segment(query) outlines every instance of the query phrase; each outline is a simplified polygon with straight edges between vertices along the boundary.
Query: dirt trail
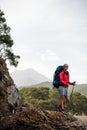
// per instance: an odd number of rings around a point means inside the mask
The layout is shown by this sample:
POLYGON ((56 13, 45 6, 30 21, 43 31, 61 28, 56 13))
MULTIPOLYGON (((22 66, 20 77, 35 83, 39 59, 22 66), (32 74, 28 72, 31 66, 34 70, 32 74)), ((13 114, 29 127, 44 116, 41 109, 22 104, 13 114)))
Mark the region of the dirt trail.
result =
POLYGON ((85 125, 86 126, 86 130, 87 130, 87 116, 76 116, 75 114, 75 117, 82 121, 85 125))

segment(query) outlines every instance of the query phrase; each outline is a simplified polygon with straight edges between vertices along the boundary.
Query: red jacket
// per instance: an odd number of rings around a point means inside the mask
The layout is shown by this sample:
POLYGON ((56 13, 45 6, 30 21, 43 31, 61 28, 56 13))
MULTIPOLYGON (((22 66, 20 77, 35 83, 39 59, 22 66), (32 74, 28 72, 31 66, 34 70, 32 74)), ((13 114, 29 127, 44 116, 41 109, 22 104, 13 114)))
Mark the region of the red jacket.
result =
POLYGON ((70 82, 69 79, 69 72, 67 70, 66 72, 62 71, 62 73, 61 71, 59 75, 60 81, 63 85, 63 87, 68 88, 68 84, 72 85, 74 84, 70 82))

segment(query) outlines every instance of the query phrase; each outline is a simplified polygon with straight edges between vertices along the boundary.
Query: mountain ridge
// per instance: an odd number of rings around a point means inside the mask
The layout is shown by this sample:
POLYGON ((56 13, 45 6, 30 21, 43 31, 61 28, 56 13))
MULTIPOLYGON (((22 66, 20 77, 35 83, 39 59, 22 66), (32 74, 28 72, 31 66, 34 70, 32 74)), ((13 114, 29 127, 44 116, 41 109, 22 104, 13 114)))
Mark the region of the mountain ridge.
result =
POLYGON ((23 70, 15 70, 11 75, 11 76, 13 79, 15 83, 18 87, 23 86, 28 86, 36 84, 47 81, 51 81, 51 80, 42 74, 41 74, 35 70, 31 68, 23 70))

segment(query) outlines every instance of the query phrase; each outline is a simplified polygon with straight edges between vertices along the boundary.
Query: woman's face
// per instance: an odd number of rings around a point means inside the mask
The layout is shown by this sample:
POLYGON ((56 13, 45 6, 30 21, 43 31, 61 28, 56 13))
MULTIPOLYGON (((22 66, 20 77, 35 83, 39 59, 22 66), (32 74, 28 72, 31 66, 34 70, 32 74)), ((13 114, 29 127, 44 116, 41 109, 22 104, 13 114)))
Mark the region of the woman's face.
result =
POLYGON ((63 66, 65 72, 66 71, 68 70, 68 65, 67 64, 63 66))

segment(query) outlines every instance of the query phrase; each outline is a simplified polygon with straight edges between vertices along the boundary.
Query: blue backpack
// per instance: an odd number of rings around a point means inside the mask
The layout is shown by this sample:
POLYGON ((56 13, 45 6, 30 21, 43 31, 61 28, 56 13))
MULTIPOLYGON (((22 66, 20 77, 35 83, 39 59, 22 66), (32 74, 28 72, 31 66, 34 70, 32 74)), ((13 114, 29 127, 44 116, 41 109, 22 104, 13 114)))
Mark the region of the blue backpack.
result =
POLYGON ((62 83, 60 81, 59 75, 62 70, 63 70, 63 66, 61 65, 57 67, 54 73, 53 80, 53 86, 56 88, 60 88, 58 87, 62 85, 62 83))

